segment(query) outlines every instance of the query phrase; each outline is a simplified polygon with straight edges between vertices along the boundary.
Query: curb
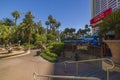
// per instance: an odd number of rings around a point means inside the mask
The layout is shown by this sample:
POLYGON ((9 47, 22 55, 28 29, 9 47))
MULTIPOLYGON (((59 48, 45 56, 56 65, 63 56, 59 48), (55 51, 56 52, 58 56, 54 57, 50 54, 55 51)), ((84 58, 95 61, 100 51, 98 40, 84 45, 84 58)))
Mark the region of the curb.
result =
POLYGON ((29 54, 31 52, 25 52, 27 51, 16 54, 12 54, 3 56, 0 56, 0 59, 7 58, 17 57, 20 56, 29 54))

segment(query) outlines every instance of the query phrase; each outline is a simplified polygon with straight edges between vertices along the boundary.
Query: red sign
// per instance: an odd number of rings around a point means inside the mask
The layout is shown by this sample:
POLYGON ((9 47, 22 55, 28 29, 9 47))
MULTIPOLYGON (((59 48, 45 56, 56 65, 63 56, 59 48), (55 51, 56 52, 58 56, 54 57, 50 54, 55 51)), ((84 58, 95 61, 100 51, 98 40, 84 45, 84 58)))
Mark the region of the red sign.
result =
POLYGON ((110 8, 108 9, 96 16, 90 20, 90 24, 93 24, 99 21, 107 16, 107 15, 112 13, 112 8, 110 8))

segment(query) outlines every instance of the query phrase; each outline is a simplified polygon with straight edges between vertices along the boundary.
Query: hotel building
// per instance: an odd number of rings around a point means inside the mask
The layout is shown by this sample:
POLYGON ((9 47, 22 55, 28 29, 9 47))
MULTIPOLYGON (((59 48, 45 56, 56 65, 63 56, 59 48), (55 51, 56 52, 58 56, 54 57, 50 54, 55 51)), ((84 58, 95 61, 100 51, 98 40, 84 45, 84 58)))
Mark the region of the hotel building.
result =
POLYGON ((91 0, 91 16, 90 25, 92 26, 92 30, 93 34, 96 33, 99 28, 99 24, 102 23, 102 20, 105 16, 106 18, 106 15, 110 14, 115 10, 118 8, 120 8, 120 0, 91 0))

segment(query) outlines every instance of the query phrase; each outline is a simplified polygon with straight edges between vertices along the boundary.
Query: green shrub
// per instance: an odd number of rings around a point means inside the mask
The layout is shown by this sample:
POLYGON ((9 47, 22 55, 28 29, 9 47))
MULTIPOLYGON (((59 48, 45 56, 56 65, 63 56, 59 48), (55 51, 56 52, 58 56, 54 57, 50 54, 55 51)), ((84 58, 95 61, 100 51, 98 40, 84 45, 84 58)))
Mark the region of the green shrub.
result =
POLYGON ((40 41, 36 41, 34 45, 37 47, 40 47, 42 44, 42 42, 40 41))
POLYGON ((57 57, 57 54, 52 52, 48 49, 45 50, 41 53, 44 53, 48 55, 49 56, 53 57, 57 57))
POLYGON ((57 58, 56 57, 52 57, 48 55, 45 53, 41 53, 41 56, 45 59, 51 62, 56 62, 57 60, 57 58))
POLYGON ((60 52, 63 52, 64 48, 64 43, 62 42, 53 42, 52 44, 53 48, 52 46, 53 53, 54 52, 58 54, 60 54, 60 52))
POLYGON ((42 52, 41 55, 43 58, 51 62, 56 62, 58 58, 58 56, 62 51, 63 53, 64 47, 64 43, 60 42, 52 42, 54 43, 50 43, 47 45, 47 49, 42 52))
POLYGON ((52 44, 48 44, 50 45, 47 45, 47 49, 52 49, 53 48, 52 44))
POLYGON ((31 43, 29 47, 29 44, 28 43, 24 43, 24 48, 27 49, 30 47, 31 48, 34 48, 34 45, 32 44, 31 43))

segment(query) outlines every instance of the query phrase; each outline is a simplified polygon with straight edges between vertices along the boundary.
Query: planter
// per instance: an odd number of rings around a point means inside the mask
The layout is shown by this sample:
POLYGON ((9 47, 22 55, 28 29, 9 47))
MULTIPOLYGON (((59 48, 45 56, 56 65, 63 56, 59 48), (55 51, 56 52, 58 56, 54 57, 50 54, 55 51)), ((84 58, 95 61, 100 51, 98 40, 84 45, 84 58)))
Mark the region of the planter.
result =
POLYGON ((104 41, 109 47, 111 51, 112 55, 112 59, 115 63, 119 63, 120 65, 120 40, 104 40, 104 41))

